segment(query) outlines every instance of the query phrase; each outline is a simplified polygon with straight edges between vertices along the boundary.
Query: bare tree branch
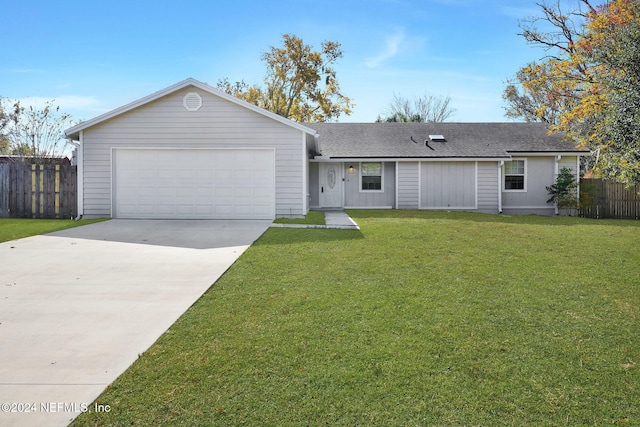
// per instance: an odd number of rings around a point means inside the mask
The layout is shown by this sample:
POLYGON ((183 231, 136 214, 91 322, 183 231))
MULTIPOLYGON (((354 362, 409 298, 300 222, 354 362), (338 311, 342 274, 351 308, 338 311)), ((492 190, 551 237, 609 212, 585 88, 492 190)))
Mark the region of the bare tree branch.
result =
POLYGON ((47 101, 42 109, 33 106, 25 107, 21 106, 19 101, 10 101, 3 98, 0 110, 7 111, 7 105, 13 105, 9 119, 3 112, 4 117, 1 131, 6 143, 4 149, 4 153, 23 156, 37 162, 47 158, 62 155, 67 142, 62 138, 63 131, 74 124, 70 114, 61 112, 59 107, 54 104, 54 100, 47 101))
POLYGON ((448 96, 444 98, 426 94, 422 96, 414 98, 413 103, 408 99, 394 93, 393 98, 388 107, 383 118, 379 117, 377 121, 394 122, 444 122, 454 114, 456 110, 450 106, 451 98, 448 96))

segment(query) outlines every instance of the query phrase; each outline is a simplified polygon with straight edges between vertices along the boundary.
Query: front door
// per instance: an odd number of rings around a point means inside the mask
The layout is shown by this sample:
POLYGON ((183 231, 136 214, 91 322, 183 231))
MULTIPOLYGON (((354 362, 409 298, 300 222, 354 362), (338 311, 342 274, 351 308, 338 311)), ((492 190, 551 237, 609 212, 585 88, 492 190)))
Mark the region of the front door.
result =
POLYGON ((342 163, 320 163, 319 173, 320 195, 319 201, 321 208, 342 208, 342 163))

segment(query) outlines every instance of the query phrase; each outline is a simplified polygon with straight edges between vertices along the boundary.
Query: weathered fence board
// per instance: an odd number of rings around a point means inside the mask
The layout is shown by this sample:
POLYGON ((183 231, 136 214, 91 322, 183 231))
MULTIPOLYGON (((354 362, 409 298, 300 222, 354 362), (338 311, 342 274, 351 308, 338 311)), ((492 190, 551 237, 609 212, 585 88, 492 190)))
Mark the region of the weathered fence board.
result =
POLYGON ((612 181, 600 179, 583 179, 581 182, 581 199, 580 216, 591 218, 639 219, 640 219, 640 186, 635 186, 627 189, 623 184, 612 181))
POLYGON ((0 165, 0 217, 57 218, 69 218, 77 216, 77 187, 76 182, 77 170, 76 166, 66 165, 33 165, 18 163, 5 163, 0 165))
POLYGON ((8 191, 10 179, 10 174, 8 165, 0 163, 0 217, 3 217, 6 210, 5 207, 9 205, 9 191, 8 191))

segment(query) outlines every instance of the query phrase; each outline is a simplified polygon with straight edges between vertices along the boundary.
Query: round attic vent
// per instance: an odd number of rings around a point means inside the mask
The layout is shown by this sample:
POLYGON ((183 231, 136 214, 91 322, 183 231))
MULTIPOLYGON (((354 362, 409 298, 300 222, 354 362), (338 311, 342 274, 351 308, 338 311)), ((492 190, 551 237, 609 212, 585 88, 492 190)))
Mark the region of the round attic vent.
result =
POLYGON ((184 96, 183 101, 184 108, 189 111, 198 111, 202 106, 202 97, 197 93, 193 92, 189 92, 184 96))

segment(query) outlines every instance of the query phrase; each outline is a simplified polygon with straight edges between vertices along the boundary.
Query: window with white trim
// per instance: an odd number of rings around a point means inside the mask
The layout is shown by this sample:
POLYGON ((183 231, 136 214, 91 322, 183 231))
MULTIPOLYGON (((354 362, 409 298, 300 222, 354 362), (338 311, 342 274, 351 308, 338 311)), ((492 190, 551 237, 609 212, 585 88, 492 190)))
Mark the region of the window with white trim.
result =
POLYGON ((361 191, 382 191, 382 173, 383 168, 381 162, 363 162, 360 167, 361 191))
POLYGON ((526 160, 513 160, 504 163, 504 191, 525 191, 526 189, 525 183, 526 183, 526 160))

